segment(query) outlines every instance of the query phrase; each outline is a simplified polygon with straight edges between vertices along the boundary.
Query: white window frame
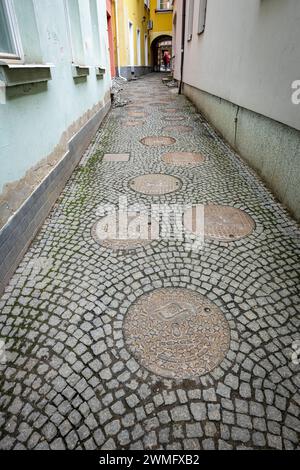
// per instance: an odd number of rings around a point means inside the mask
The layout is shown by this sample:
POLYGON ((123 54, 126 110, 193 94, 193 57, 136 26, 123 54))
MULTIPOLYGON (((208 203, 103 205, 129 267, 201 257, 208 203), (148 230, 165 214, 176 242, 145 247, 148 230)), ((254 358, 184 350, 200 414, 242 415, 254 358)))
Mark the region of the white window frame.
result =
POLYGON ((205 29, 206 23, 207 4, 207 0, 199 0, 199 10, 198 19, 197 34, 199 35, 203 33, 205 29))
POLYGON ((93 57, 95 65, 99 66, 99 64, 102 64, 103 54, 101 37, 100 33, 99 18, 98 4, 97 0, 90 0, 90 6, 92 2, 94 4, 95 12, 95 16, 92 15, 92 11, 90 7, 90 17, 90 18, 92 29, 93 54, 93 57))
POLYGON ((23 61, 23 52, 19 30, 17 19, 15 12, 14 7, 12 0, 3 0, 4 6, 6 13, 8 22, 7 25, 10 31, 11 37, 15 51, 15 53, 0 52, 0 59, 4 59, 16 61, 23 61))
POLYGON ((68 39, 71 51, 71 60, 73 64, 77 65, 84 66, 85 58, 85 54, 83 41, 82 24, 81 26, 80 9, 79 3, 78 1, 79 17, 79 21, 80 21, 79 25, 80 29, 81 45, 82 49, 81 54, 82 52, 82 60, 78 61, 76 55, 77 57, 77 51, 75 50, 75 46, 73 41, 72 28, 70 11, 67 0, 64 0, 65 11, 67 22, 67 31, 68 39))
POLYGON ((134 38, 134 32, 133 23, 132 21, 128 21, 128 28, 129 46, 129 63, 130 67, 134 67, 135 57, 134 38))
POLYGON ((188 33, 187 40, 190 41, 192 40, 193 33, 194 15, 194 6, 195 8, 194 0, 189 0, 189 4, 188 19, 188 33))
POLYGON ((172 4, 171 0, 157 0, 157 10, 162 11, 167 11, 172 10, 172 4), (162 2, 166 2, 169 1, 169 8, 164 7, 162 6, 162 2))
POLYGON ((148 43, 149 45, 148 39, 148 35, 146 34, 144 34, 144 45, 145 65, 147 68, 149 64, 148 61, 148 43))
POLYGON ((139 28, 137 28, 137 60, 137 66, 141 66, 142 62, 141 55, 141 32, 139 28))

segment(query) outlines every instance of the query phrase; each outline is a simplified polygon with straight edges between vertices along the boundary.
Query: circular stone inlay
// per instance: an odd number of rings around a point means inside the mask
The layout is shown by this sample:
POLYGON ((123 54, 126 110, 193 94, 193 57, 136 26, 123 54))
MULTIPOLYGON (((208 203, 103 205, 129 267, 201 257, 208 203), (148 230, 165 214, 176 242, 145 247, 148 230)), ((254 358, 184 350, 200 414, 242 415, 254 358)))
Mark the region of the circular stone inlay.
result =
POLYGON ((129 238, 122 237, 119 231, 120 229, 120 222, 125 228, 127 234, 130 229, 135 222, 137 222, 138 217, 138 213, 129 212, 126 216, 117 212, 116 215, 110 214, 97 221, 92 228, 91 233, 94 240, 103 247, 115 251, 128 251, 136 249, 143 246, 146 246, 151 243, 151 224, 148 224, 149 229, 148 238, 141 238, 141 236, 134 235, 129 238), (102 234, 105 232, 106 239, 102 234), (120 236, 116 237, 116 232, 120 236))
POLYGON ((179 179, 173 176, 161 174, 148 174, 146 175, 142 175, 135 178, 130 181, 129 184, 132 189, 137 192, 148 195, 161 195, 171 193, 181 189, 182 183, 179 179))
POLYGON ((210 372, 220 364, 228 352, 230 343, 230 330, 228 322, 217 306, 200 294, 187 289, 177 288, 169 288, 165 289, 158 289, 150 293, 145 294, 132 304, 125 317, 124 324, 124 334, 126 346, 140 364, 151 372, 167 378, 184 379, 193 378, 210 372))
MULTIPOLYGON (((251 217, 245 212, 239 209, 229 206, 215 205, 211 204, 204 207, 204 238, 228 242, 238 240, 247 236, 250 235, 255 228, 255 223, 251 217)), ((200 224, 196 224, 197 205, 187 210, 184 215, 184 225, 187 231, 194 233, 196 235, 203 235, 203 229, 200 224)))
POLYGON ((163 130, 163 131, 168 132, 184 133, 188 133, 193 131, 193 127, 184 125, 169 125, 171 126, 166 126, 163 130))
POLYGON ((150 136, 143 138, 140 142, 144 145, 146 146, 153 147, 163 146, 172 145, 176 142, 176 139, 171 137, 163 136, 150 136))
POLYGON ((162 160, 167 164, 172 164, 178 166, 183 166, 193 164, 199 164, 204 162, 205 158, 202 154, 198 153, 184 152, 175 152, 173 153, 167 153, 163 155, 162 160))

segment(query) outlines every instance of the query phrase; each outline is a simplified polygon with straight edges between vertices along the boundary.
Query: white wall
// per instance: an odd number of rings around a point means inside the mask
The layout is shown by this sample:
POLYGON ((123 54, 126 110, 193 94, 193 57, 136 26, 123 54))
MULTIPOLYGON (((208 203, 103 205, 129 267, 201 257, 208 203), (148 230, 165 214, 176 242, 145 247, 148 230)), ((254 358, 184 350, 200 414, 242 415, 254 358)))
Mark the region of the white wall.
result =
MULTIPOLYGON (((183 81, 190 85, 300 130, 300 105, 293 104, 291 100, 292 90, 292 82, 300 78, 300 0, 207 0, 206 28, 203 34, 197 35, 198 10, 200 1, 195 0, 193 39, 185 43, 185 60, 183 81)), ((176 0, 175 7, 177 13, 175 79, 180 79, 181 8, 183 0, 176 0)), ((186 25, 188 20, 189 0, 187 0, 187 10, 186 25)))

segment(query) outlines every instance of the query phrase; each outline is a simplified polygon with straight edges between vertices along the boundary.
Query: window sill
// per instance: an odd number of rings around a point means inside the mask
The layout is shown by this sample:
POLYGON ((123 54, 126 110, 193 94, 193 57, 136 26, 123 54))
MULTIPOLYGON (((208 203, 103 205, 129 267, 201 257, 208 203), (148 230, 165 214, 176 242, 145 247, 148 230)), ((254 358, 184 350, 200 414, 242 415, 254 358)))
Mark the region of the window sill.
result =
POLYGON ((0 60, 0 79, 4 84, 5 87, 12 87, 20 85, 30 84, 35 83, 46 82, 52 79, 51 72, 51 68, 54 67, 52 64, 32 64, 12 63, 0 60))
POLYGON ((78 78, 87 77, 90 73, 89 67, 87 66, 80 65, 76 64, 72 64, 72 75, 74 79, 78 78))
POLYGON ((172 13, 173 11, 173 9, 156 9, 155 12, 158 13, 172 13))
POLYGON ((96 74, 97 78, 103 79, 104 77, 105 72, 106 74, 106 69, 101 67, 102 66, 96 66, 96 74))

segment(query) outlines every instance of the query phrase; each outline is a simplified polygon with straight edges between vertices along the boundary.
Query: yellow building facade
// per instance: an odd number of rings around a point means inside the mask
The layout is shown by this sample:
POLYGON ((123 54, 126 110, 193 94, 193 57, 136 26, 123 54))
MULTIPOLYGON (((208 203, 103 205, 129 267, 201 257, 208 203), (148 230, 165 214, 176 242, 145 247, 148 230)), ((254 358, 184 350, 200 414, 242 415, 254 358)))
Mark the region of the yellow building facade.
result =
POLYGON ((172 1, 158 0, 112 0, 112 17, 114 60, 116 70, 116 74, 128 79, 133 77, 142 75, 151 71, 160 69, 161 53, 159 48, 161 41, 171 40, 172 34, 172 1))
POLYGON ((150 15, 150 4, 149 0, 114 0, 114 38, 115 62, 117 70, 117 74, 125 78, 129 79, 133 76, 138 76, 147 73, 151 70, 151 59, 149 51, 150 39, 149 35, 150 15))
POLYGON ((150 37, 150 50, 152 69, 155 71, 162 71, 166 70, 163 59, 165 53, 168 52, 170 57, 172 57, 172 37, 173 15, 173 4, 172 0, 150 0, 150 18, 151 22, 150 37))
POLYGON ((150 32, 150 45, 155 40, 161 36, 168 36, 172 37, 172 27, 173 15, 172 0, 150 0, 150 18, 153 24, 153 26, 150 32))

